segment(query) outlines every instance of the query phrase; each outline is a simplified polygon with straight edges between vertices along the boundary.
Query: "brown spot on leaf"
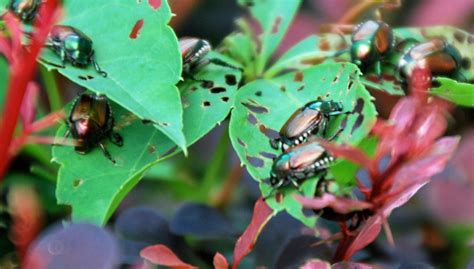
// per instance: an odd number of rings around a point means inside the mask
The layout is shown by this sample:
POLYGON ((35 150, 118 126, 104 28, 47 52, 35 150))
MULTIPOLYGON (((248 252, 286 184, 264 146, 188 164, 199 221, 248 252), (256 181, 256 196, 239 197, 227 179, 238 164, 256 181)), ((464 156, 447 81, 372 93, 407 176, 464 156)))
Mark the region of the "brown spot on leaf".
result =
POLYGON ((151 154, 155 153, 157 148, 155 145, 149 145, 148 148, 148 152, 151 154))
POLYGON ((279 132, 276 131, 272 129, 268 128, 262 124, 260 124, 259 127, 260 132, 264 134, 266 136, 271 139, 274 139, 279 138, 279 132))
POLYGON ((304 77, 304 73, 302 72, 296 72, 294 76, 294 81, 299 82, 303 81, 304 77))
POLYGON ((73 182, 73 187, 76 188, 80 187, 84 182, 84 180, 82 179, 75 179, 73 182))
POLYGON ((302 86, 298 87, 296 91, 298 91, 298 92, 303 90, 305 87, 304 85, 300 85, 302 86))
POLYGON ((321 39, 319 46, 319 49, 322 51, 329 51, 330 49, 330 45, 329 41, 325 38, 321 39))
POLYGON ((278 16, 275 20, 272 27, 272 34, 274 34, 278 33, 279 29, 282 19, 282 17, 278 16))
POLYGON ((129 35, 130 38, 132 39, 136 39, 139 35, 142 28, 144 24, 144 20, 142 19, 141 19, 137 21, 133 27, 129 35))
POLYGON ((275 195, 275 200, 277 203, 281 203, 283 199, 283 194, 281 192, 277 192, 275 195))
POLYGON ((462 43, 466 40, 466 36, 463 32, 457 31, 454 33, 454 37, 458 42, 462 43))
POLYGON ((285 92, 286 92, 286 88, 283 84, 280 88, 280 91, 285 92))

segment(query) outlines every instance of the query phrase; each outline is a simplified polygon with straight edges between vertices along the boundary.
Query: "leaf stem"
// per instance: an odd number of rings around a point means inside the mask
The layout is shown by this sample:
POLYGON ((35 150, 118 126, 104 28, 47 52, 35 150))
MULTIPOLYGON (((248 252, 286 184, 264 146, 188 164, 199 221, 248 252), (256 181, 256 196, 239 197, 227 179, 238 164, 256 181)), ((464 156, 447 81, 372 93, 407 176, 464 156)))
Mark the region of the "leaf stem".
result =
POLYGON ((46 67, 42 66, 41 66, 39 70, 44 83, 45 88, 47 93, 48 99, 50 106, 50 110, 53 111, 57 111, 61 109, 63 105, 61 99, 56 81, 55 75, 52 71, 48 71, 46 67))

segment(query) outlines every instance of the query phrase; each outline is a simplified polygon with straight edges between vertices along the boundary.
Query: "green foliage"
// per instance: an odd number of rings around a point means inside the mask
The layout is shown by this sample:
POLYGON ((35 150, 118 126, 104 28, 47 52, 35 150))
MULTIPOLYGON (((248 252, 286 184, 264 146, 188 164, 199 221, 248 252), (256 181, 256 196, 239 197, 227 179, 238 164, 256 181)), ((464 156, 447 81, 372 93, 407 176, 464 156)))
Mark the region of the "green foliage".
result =
MULTIPOLYGON (((105 94, 111 99, 141 118, 154 120, 158 123, 156 127, 175 142, 181 148, 186 149, 186 143, 183 131, 182 117, 183 113, 178 89, 175 85, 179 81, 181 74, 181 55, 179 51, 177 39, 173 31, 167 24, 171 17, 171 11, 166 1, 156 10, 151 7, 147 1, 129 1, 113 0, 104 2, 92 0, 69 0, 64 2, 64 19, 61 24, 74 26, 82 31, 94 41, 95 57, 98 63, 108 74, 107 78, 102 77, 90 66, 86 68, 76 68, 67 63, 65 68, 58 68, 59 72, 74 82, 92 91, 105 94), (144 23, 136 39, 129 38, 134 25, 141 19, 144 23)), ((50 50, 46 50, 42 57, 48 62, 59 64, 59 57, 50 50)), ((46 64, 48 68, 53 69, 58 67, 46 64)))
POLYGON ((440 84, 440 86, 435 88, 431 89, 430 93, 434 95, 450 101, 457 105, 470 107, 474 107, 474 84, 460 83, 454 80, 449 79, 445 78, 438 78, 437 80, 440 84))
POLYGON ((4 100, 6 96, 6 93, 8 85, 8 75, 9 71, 8 67, 8 63, 5 58, 1 57, 0 58, 0 109, 3 109, 4 100))
POLYGON ((286 32, 301 3, 301 0, 239 0, 240 4, 249 8, 251 14, 257 21, 263 33, 258 38, 260 41, 260 49, 256 61, 256 74, 260 76, 272 55, 278 47, 286 32))
MULTIPOLYGON (((376 119, 376 112, 370 95, 359 81, 360 72, 356 66, 351 64, 322 64, 302 71, 290 73, 272 80, 259 80, 249 83, 239 90, 230 124, 230 134, 232 143, 242 162, 255 180, 259 181, 263 195, 267 195, 271 191, 268 183, 263 181, 269 178, 269 173, 273 162, 272 157, 282 153, 270 147, 269 139, 275 134, 294 111, 309 102, 320 98, 342 102, 345 111, 354 112, 349 115, 341 115, 331 121, 328 130, 327 138, 335 134, 341 126, 345 126, 344 130, 335 141, 356 145, 367 135, 376 119)), ((270 206, 277 211, 286 210, 295 217, 309 226, 313 226, 315 222, 315 217, 308 217, 303 214, 301 205, 290 194, 296 190, 289 186, 283 190, 284 197, 282 203, 277 203, 274 198, 268 199, 270 206)), ((308 196, 312 196, 318 179, 314 178, 305 182, 302 186, 303 193, 308 196)))
MULTIPOLYGON (((103 154, 98 147, 86 155, 77 155, 71 147, 54 147, 53 151, 54 161, 61 165, 56 196, 59 203, 71 205, 73 209, 73 221, 85 220, 99 224, 104 224, 126 194, 130 191, 149 168, 166 158, 165 154, 175 154, 178 150, 174 143, 155 128, 145 125, 132 114, 120 107, 114 106, 114 115, 116 119, 116 130, 124 137, 124 146, 119 148, 111 143, 105 143, 118 164, 114 165, 103 154)), ((185 129, 184 132, 189 146, 211 130, 215 125, 220 123, 228 115, 237 90, 237 84, 240 79, 240 71, 210 64, 197 74, 197 78, 213 81, 214 86, 209 89, 202 87, 202 83, 186 81, 179 86, 183 99, 185 129), (235 77, 236 84, 229 85, 228 75, 235 77), (210 105, 203 105, 208 101, 210 105)), ((226 59, 216 53, 212 53, 209 57, 226 59)), ((58 136, 62 136, 66 130, 63 126, 58 132, 58 136)))

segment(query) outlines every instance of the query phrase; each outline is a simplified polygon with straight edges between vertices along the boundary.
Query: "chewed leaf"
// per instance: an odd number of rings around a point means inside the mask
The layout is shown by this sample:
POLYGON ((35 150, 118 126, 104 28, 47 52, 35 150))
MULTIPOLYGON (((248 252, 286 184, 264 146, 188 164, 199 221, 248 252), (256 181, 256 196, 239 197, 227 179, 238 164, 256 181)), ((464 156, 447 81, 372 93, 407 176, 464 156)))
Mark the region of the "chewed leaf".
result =
MULTIPOLYGON (((376 119, 376 111, 372 102, 372 98, 359 81, 359 71, 357 67, 351 64, 338 64, 334 63, 318 65, 300 72, 290 73, 272 80, 259 80, 248 84, 239 90, 230 124, 230 135, 234 148, 238 154, 242 163, 246 165, 247 169, 254 179, 258 181, 264 196, 270 192, 270 188, 265 181, 269 176, 274 157, 282 153, 271 147, 269 140, 278 136, 279 130, 294 111, 305 104, 318 98, 342 102, 344 110, 351 113, 332 118, 328 128, 327 138, 332 137, 342 126, 343 130, 335 140, 356 146, 368 134, 376 119)), ((314 225, 316 218, 303 214, 301 204, 297 202, 291 194, 296 190, 290 186, 281 190, 278 201, 273 197, 268 199, 269 204, 275 211, 286 210, 295 217, 309 226, 314 225)), ((318 178, 314 178, 305 181, 302 185, 302 192, 307 196, 313 196, 318 178)), ((350 185, 354 182, 344 182, 350 185)))
POLYGON ((259 74, 264 70, 265 66, 272 55, 278 47, 286 32, 301 3, 301 0, 281 0, 277 1, 261 0, 239 0, 240 4, 249 8, 250 12, 256 21, 258 22, 262 32, 259 38, 260 42, 260 51, 258 51, 256 72, 259 74))
POLYGON ((64 20, 59 23, 72 26, 83 32, 92 39, 95 52, 94 57, 100 67, 107 73, 107 77, 103 77, 95 71, 92 64, 85 68, 73 67, 68 61, 65 68, 57 68, 60 61, 59 57, 49 49, 45 49, 42 58, 53 65, 41 62, 51 69, 57 69, 62 74, 74 82, 92 91, 105 94, 111 99, 143 119, 151 119, 158 123, 156 127, 179 146, 185 150, 186 144, 183 132, 182 111, 179 92, 176 86, 181 76, 181 55, 179 51, 177 38, 172 30, 167 24, 171 17, 171 11, 166 1, 160 1, 161 5, 156 9, 146 1, 131 1, 113 0, 104 2, 92 0, 70 0, 64 2, 64 20), (95 19, 104 16, 108 19, 95 19))
POLYGON ((474 84, 462 83, 449 79, 445 78, 438 78, 436 82, 439 82, 439 87, 433 88, 431 89, 430 93, 434 95, 450 101, 458 105, 470 107, 474 107, 474 84))
MULTIPOLYGON (((146 170, 171 154, 179 151, 173 142, 155 128, 149 125, 145 125, 129 112, 117 106, 113 106, 113 110, 117 129, 124 139, 124 146, 119 148, 110 143, 105 143, 118 164, 113 164, 103 156, 102 152, 97 148, 85 155, 76 154, 72 147, 55 147, 53 151, 54 161, 61 164, 57 189, 58 203, 72 205, 73 221, 85 220, 99 224, 104 224, 124 197, 139 180, 146 170), (89 209, 94 206, 94 210, 89 209)), ((188 146, 192 144, 211 130, 227 116, 231 108, 241 76, 240 71, 216 65, 210 64, 197 74, 197 78, 209 80, 213 84, 210 88, 210 83, 204 83, 188 81, 179 85, 182 92, 182 105, 184 109, 185 135, 188 146)), ((65 129, 61 128, 58 133, 59 138, 64 135, 65 129)), ((212 57, 221 57, 216 54, 211 54, 212 57)))
MULTIPOLYGON (((240 70, 214 64, 210 63, 194 76, 195 78, 203 81, 195 81, 188 79, 184 82, 178 85, 181 92, 184 112, 185 114, 184 120, 186 140, 188 144, 192 144, 207 133, 218 124, 223 121, 230 111, 236 95, 241 76, 240 70)), ((220 59, 232 65, 238 66, 225 57, 212 51, 207 57, 211 59, 220 59)))

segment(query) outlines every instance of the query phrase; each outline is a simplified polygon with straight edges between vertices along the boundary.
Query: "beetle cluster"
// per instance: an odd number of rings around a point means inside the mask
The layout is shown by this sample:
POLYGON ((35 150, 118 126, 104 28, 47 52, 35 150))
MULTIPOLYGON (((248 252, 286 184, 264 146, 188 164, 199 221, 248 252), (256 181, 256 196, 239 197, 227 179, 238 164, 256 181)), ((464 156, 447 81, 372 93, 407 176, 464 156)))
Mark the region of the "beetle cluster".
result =
POLYGON ((414 40, 404 40, 396 44, 396 39, 392 30, 386 23, 369 20, 356 26, 353 31, 351 37, 352 42, 350 49, 351 61, 360 67, 363 72, 369 71, 371 67, 375 67, 375 73, 380 76, 382 62, 389 57, 391 53, 397 52, 402 54, 396 62, 396 71, 395 75, 399 82, 404 83, 410 78, 414 69, 419 68, 429 69, 433 76, 445 76, 460 80, 463 80, 460 70, 462 62, 461 56, 458 50, 453 46, 442 39, 436 38, 420 43, 414 40))
MULTIPOLYGON (((299 183, 310 177, 320 174, 324 174, 328 167, 333 163, 334 159, 319 143, 311 138, 315 136, 324 137, 326 134, 327 127, 332 117, 343 114, 343 107, 341 103, 330 100, 326 101, 320 100, 316 100, 311 102, 296 110, 289 118, 280 130, 279 134, 279 138, 271 140, 270 143, 273 148, 283 150, 282 154, 275 158, 272 167, 270 174, 270 185, 275 189, 291 184, 298 188, 299 183)), ((338 133, 329 140, 335 139, 338 133)))

